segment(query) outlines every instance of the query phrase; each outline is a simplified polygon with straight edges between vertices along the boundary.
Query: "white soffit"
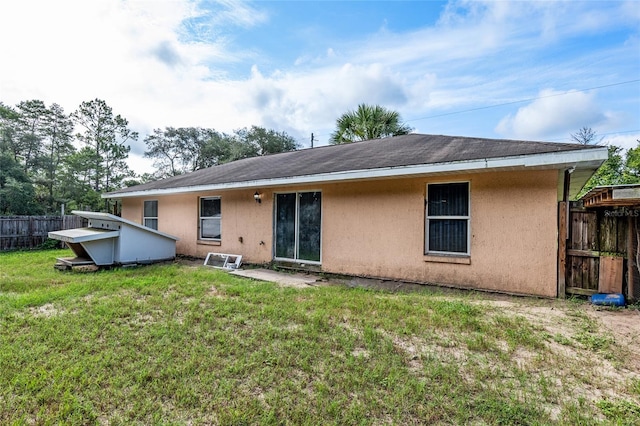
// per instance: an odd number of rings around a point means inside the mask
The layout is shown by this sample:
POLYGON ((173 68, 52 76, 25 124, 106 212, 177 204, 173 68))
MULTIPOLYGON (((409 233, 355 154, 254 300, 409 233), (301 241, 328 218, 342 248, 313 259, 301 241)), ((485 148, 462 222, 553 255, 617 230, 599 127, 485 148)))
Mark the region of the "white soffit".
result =
POLYGON ((294 185, 301 184, 323 183, 414 176, 449 173, 476 172, 505 169, 559 169, 572 167, 597 169, 608 156, 608 147, 601 147, 576 151, 565 151, 509 157, 503 157, 452 162, 358 170, 353 170, 309 175, 224 183, 173 188, 157 189, 110 194, 103 194, 101 198, 124 198, 144 196, 167 195, 182 193, 221 190, 294 185))

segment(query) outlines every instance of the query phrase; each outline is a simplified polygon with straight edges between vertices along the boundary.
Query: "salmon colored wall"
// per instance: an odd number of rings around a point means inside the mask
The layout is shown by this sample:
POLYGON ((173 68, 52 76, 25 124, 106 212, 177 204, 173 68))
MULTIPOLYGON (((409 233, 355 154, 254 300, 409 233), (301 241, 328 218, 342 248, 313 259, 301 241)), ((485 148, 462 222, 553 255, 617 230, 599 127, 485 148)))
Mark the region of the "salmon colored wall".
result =
POLYGON ((142 224, 142 208, 144 200, 158 200, 158 230, 181 238, 176 244, 176 253, 204 258, 208 252, 217 252, 243 255, 243 261, 254 263, 271 262, 272 228, 272 204, 271 193, 263 194, 262 203, 258 204, 254 199, 255 188, 251 190, 206 192, 130 199, 126 198, 122 200, 122 217, 142 224), (221 196, 221 241, 198 241, 198 231, 199 197, 221 196))
POLYGON ((422 282, 429 282, 518 293, 555 296, 557 283, 557 172, 553 171, 482 173, 423 179, 408 179, 396 182, 380 181, 355 184, 338 184, 329 186, 324 190, 323 271, 393 278, 422 282), (442 183, 469 180, 471 203, 471 254, 467 264, 440 262, 448 258, 424 256, 424 202, 427 183, 442 183), (342 220, 351 217, 357 220, 342 220))
MULTIPOLYGON (((557 279, 557 197, 558 173, 554 170, 479 173, 460 175, 328 184, 281 189, 277 191, 322 190, 322 269, 327 272, 443 284, 515 293, 555 296, 557 279), (424 204, 427 183, 469 181, 471 202, 471 253, 469 258, 452 259, 468 263, 446 263, 451 259, 424 255, 424 204)), ((262 263, 271 261, 273 238, 273 190, 260 188, 264 199, 260 205, 253 200, 255 189, 148 198, 158 200, 159 230, 180 237, 177 247, 177 253, 203 257, 210 251, 242 254, 245 262, 262 263), (222 196, 222 241, 220 245, 205 245, 197 241, 198 196, 222 196)), ((123 199, 123 217, 141 223, 143 198, 129 199, 123 199)))

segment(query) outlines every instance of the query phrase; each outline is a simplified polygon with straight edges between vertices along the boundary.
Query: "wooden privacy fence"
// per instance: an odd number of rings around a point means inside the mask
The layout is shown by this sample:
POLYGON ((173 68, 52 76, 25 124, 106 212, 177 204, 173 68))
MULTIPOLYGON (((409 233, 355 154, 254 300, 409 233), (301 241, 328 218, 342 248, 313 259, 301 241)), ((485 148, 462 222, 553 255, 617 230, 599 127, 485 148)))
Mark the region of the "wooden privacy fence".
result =
POLYGON ((606 208, 586 209, 578 202, 570 202, 566 221, 563 217, 563 202, 560 209, 560 231, 565 225, 568 236, 565 247, 560 246, 560 250, 566 249, 564 280, 566 294, 591 295, 597 293, 624 293, 630 298, 638 298, 640 275, 637 267, 640 256, 638 245, 639 234, 638 221, 640 211, 627 208, 606 208))
POLYGON ((43 244, 48 238, 48 232, 82 227, 86 225, 86 220, 78 216, 72 215, 67 215, 63 216, 10 216, 0 217, 0 251, 4 251, 18 249, 29 249, 37 247, 43 244))

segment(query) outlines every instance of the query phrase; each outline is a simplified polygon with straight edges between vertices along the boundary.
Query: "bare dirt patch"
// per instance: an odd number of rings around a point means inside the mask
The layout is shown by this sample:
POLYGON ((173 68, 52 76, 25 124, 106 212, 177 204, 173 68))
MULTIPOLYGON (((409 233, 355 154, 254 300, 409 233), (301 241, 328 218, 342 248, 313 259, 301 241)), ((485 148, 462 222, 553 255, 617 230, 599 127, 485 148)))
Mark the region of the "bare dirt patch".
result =
POLYGON ((63 313, 63 311, 54 306, 51 302, 43 305, 35 307, 29 308, 29 314, 35 317, 42 317, 47 318, 59 315, 63 313))
POLYGON ((630 354, 627 365, 630 369, 640 373, 640 311, 631 309, 607 309, 592 307, 587 307, 586 312, 597 320, 607 334, 611 334, 616 342, 626 348, 630 354))

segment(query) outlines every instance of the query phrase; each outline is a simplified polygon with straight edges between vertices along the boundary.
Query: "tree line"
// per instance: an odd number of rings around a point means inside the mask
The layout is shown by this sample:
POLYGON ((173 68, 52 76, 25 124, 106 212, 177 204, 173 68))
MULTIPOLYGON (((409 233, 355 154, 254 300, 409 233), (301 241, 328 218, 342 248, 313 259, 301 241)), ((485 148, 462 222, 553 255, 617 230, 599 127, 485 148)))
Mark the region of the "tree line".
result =
POLYGON ((41 100, 22 101, 13 107, 0 102, 0 215, 25 215, 58 214, 63 203, 68 210, 75 209, 109 211, 108 201, 101 199, 101 194, 121 188, 180 174, 243 158, 293 150, 299 147, 295 139, 285 133, 256 126, 240 129, 228 134, 205 128, 174 128, 156 129, 144 139, 147 148, 144 155, 154 161, 155 173, 138 175, 127 165, 131 143, 139 139, 138 133, 130 129, 128 120, 114 112, 103 99, 82 102, 76 111, 66 114, 60 105, 54 103, 48 106, 41 100))
POLYGON ((622 148, 612 144, 604 143, 604 138, 599 136, 592 128, 585 126, 571 135, 572 141, 580 144, 587 145, 596 144, 608 146, 608 158, 596 172, 587 182, 578 196, 579 198, 595 187, 600 186, 631 184, 635 184, 640 183, 640 140, 635 148, 631 148, 624 152, 622 148))
POLYGON ((13 107, 0 103, 0 215, 21 214, 49 214, 58 212, 62 203, 72 208, 95 208, 103 205, 99 194, 120 187, 124 180, 135 176, 126 163, 130 149, 127 143, 138 139, 138 134, 128 128, 128 121, 119 115, 114 114, 111 108, 101 99, 83 102, 72 114, 66 114, 61 106, 54 103, 48 106, 41 100, 22 101, 13 107))
POLYGON ((157 179, 169 177, 245 158, 297 150, 300 146, 293 137, 285 133, 256 126, 250 128, 243 128, 235 131, 231 134, 222 133, 213 129, 201 128, 181 128, 167 127, 163 129, 156 129, 144 139, 147 146, 146 157, 153 159, 153 165, 156 170, 155 175, 144 177, 148 179, 157 179))
MULTIPOLYGON (((255 126, 236 130, 229 134, 209 128, 192 127, 155 129, 143 139, 146 146, 145 157, 152 159, 155 171, 138 176, 127 164, 131 143, 138 140, 138 133, 130 129, 128 120, 117 114, 101 99, 82 102, 76 111, 66 114, 61 106, 54 103, 48 106, 40 100, 23 101, 12 107, 0 102, 0 215, 23 215, 58 214, 63 204, 69 209, 110 211, 109 201, 100 199, 102 193, 150 181, 178 175, 240 159, 296 150, 299 146, 295 139, 286 133, 255 126)), ((376 105, 361 104, 355 110, 344 113, 336 121, 336 129, 330 137, 330 144, 339 144, 411 133, 412 129, 403 123, 398 113, 376 105)), ((595 186, 606 185, 640 183, 640 140, 638 146, 624 152, 620 147, 609 145, 609 157, 583 188, 582 195, 595 186)), ((570 136, 574 142, 585 144, 603 143, 603 139, 590 127, 584 127, 570 136)))

